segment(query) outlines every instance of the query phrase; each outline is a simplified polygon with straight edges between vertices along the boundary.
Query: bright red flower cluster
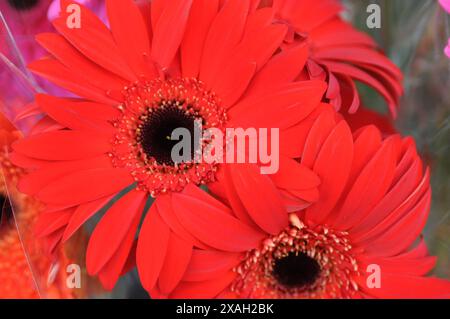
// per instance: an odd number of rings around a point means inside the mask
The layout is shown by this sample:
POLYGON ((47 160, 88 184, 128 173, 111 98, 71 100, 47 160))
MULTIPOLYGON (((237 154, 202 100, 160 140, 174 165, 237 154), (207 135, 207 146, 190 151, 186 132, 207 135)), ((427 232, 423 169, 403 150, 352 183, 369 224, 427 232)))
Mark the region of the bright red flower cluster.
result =
MULTIPOLYGON (((345 298, 450 297, 450 281, 425 276, 435 266, 420 235, 428 216, 431 194, 428 171, 417 154, 413 140, 396 135, 386 136, 373 124, 353 131, 346 120, 346 113, 363 114, 354 80, 361 81, 377 90, 384 97, 394 117, 402 91, 401 72, 377 48, 373 41, 339 17, 341 6, 336 0, 157 0, 135 3, 131 0, 106 0, 110 30, 92 12, 81 6, 81 28, 72 28, 66 23, 71 14, 63 10, 53 24, 58 33, 41 34, 37 39, 50 55, 31 64, 30 70, 71 91, 78 98, 62 98, 38 93, 35 103, 44 115, 27 137, 15 143, 11 161, 29 172, 19 182, 20 191, 34 196, 47 206, 40 216, 38 236, 49 238, 54 245, 65 242, 94 215, 102 215, 90 238, 85 260, 89 274, 98 276, 105 287, 112 290, 120 276, 136 265, 142 284, 152 297, 169 298, 223 297, 252 298, 345 298), (181 127, 193 133, 195 121, 224 131, 228 128, 279 128, 279 171, 271 175, 261 175, 258 163, 236 164, 190 162, 178 164, 171 159, 172 140, 168 138, 173 129, 181 127), (369 268, 375 264, 381 269, 381 286, 371 287, 369 268)), ((73 2, 62 0, 62 9, 73 2)))

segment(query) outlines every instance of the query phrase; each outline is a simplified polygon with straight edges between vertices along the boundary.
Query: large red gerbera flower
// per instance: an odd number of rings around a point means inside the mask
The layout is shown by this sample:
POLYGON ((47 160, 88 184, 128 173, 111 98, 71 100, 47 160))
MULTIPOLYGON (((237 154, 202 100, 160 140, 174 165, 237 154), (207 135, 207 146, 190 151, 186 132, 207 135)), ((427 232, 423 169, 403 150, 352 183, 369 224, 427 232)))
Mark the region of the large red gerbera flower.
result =
POLYGON ((288 25, 290 29, 285 40, 285 46, 308 41, 310 48, 308 63, 301 78, 318 79, 326 79, 329 85, 326 96, 338 110, 342 107, 345 112, 355 113, 360 105, 360 101, 354 80, 362 82, 379 92, 386 101, 393 116, 397 115, 397 109, 402 91, 402 73, 386 56, 379 52, 376 44, 369 36, 356 30, 339 16, 343 8, 338 0, 264 0, 260 5, 274 7, 276 22, 288 25))
MULTIPOLYGON (((106 287, 112 288, 123 270, 134 262, 135 237, 141 218, 148 210, 153 197, 157 197, 155 205, 164 205, 173 192, 181 191, 187 184, 207 184, 214 181, 219 163, 174 163, 170 156, 174 142, 167 137, 174 128, 183 127, 192 132, 195 120, 201 120, 204 127, 280 128, 282 160, 289 161, 288 144, 294 138, 282 138, 318 108, 326 86, 322 81, 294 81, 306 62, 306 46, 299 45, 282 52, 277 52, 287 32, 287 26, 271 23, 273 14, 270 9, 256 10, 257 1, 243 0, 181 0, 171 1, 157 0, 138 8, 131 0, 111 1, 106 2, 111 31, 89 11, 81 7, 81 28, 70 28, 66 22, 68 15, 64 12, 53 24, 60 34, 42 34, 37 39, 52 55, 29 65, 32 71, 79 95, 83 99, 66 99, 43 95, 36 96, 37 103, 46 115, 35 127, 32 135, 14 145, 13 162, 32 171, 20 181, 20 189, 25 193, 34 195, 48 206, 41 217, 40 235, 49 235, 54 242, 67 240, 86 221, 97 212, 105 213, 92 235, 87 252, 87 268, 90 274, 98 274, 106 287)), ((294 199, 301 208, 317 199, 319 179, 310 170, 295 162, 295 170, 281 170, 275 177, 282 185, 297 179, 294 199)), ((143 223, 137 247, 137 255, 142 268, 153 268, 153 240, 160 230, 150 233, 162 220, 149 214, 143 223)), ((172 225, 177 222, 166 214, 163 220, 172 225)), ((70 1, 63 1, 62 7, 66 8, 70 1)))
MULTIPOLYGON (((153 272, 160 272, 159 281, 145 282, 153 297, 188 298, 234 297, 241 298, 409 298, 450 297, 450 281, 425 276, 434 266, 435 258, 428 255, 426 246, 420 235, 428 216, 431 195, 428 170, 423 171, 423 165, 417 154, 413 140, 395 135, 383 140, 378 130, 373 125, 360 130, 353 138, 345 121, 336 122, 329 114, 323 113, 312 125, 300 160, 317 172, 322 179, 320 201, 301 211, 289 214, 282 205, 281 196, 268 177, 259 175, 255 167, 250 165, 226 167, 230 177, 228 199, 220 201, 197 189, 188 188, 173 197, 172 210, 183 230, 178 237, 161 236, 153 254, 158 257, 163 256, 164 264, 153 272), (185 240, 185 232, 208 247, 174 252, 175 247, 191 246, 185 240)), ((162 227, 158 233, 164 235, 166 231, 162 227)))

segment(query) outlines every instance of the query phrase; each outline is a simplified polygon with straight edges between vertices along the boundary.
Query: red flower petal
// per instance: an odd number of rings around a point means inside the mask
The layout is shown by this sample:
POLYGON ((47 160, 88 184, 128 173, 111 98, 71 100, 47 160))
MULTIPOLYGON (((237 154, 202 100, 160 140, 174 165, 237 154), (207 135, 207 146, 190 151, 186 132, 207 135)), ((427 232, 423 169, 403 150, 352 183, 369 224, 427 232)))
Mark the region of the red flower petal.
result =
POLYGON ((303 152, 301 158, 301 163, 307 167, 312 168, 323 145, 326 140, 329 136, 332 131, 336 126, 335 111, 331 109, 324 109, 318 116, 311 127, 309 131, 306 135, 305 145, 304 143, 303 152))
POLYGON ((450 298, 450 281, 431 277, 425 277, 413 276, 397 273, 392 274, 383 272, 382 277, 381 287, 376 289, 371 289, 367 288, 366 279, 363 275, 359 279, 359 285, 364 292, 373 297, 395 299, 408 299, 412 298, 417 299, 440 298, 450 298))
POLYGON ((100 270, 98 274, 101 281, 104 287, 109 290, 113 289, 119 277, 123 272, 127 262, 129 259, 134 242, 138 226, 141 219, 142 212, 144 208, 145 201, 142 201, 137 214, 135 215, 131 225, 127 231, 116 251, 114 254, 104 267, 100 270))
POLYGON ((281 52, 273 57, 258 73, 254 78, 246 94, 248 96, 262 94, 267 91, 291 82, 297 77, 305 65, 308 54, 308 46, 304 44, 301 44, 281 52))
POLYGON ((194 249, 192 252, 192 257, 183 278, 183 281, 200 281, 211 280, 220 276, 222 276, 231 269, 240 263, 242 256, 241 254, 220 252, 213 250, 206 250, 194 249))
POLYGON ((82 101, 78 100, 64 99, 42 94, 36 94, 36 101, 44 112, 65 127, 75 130, 95 130, 96 132, 110 135, 113 129, 112 125, 108 122, 120 116, 120 111, 116 108, 103 104, 82 101))
POLYGON ((358 257, 359 266, 363 269, 367 269, 370 264, 375 264, 380 266, 383 273, 399 273, 405 275, 424 276, 432 270, 436 264, 437 258, 432 256, 426 256, 418 258, 406 258, 402 256, 386 257, 383 258, 363 255, 358 257))
POLYGON ((242 255, 237 253, 226 253, 213 250, 205 250, 193 249, 192 256, 189 265, 183 278, 184 281, 203 281, 212 280, 223 275, 238 264, 241 261, 242 255))
POLYGON ((44 166, 49 162, 45 160, 40 160, 33 158, 31 158, 17 152, 13 152, 9 154, 9 158, 12 163, 17 166, 20 167, 28 169, 37 169, 44 166))
POLYGON ((312 171, 304 165, 290 158, 281 155, 279 161, 280 159, 279 170, 274 174, 270 175, 272 180, 278 188, 282 188, 288 190, 307 190, 318 187, 320 183, 320 178, 312 171))
POLYGON ((328 60, 324 62, 328 69, 332 72, 344 75, 348 75, 355 79, 360 81, 372 87, 379 92, 388 104, 389 108, 393 114, 396 114, 396 109, 397 101, 396 103, 397 96, 393 96, 380 81, 369 73, 365 72, 358 68, 349 64, 336 62, 328 60))
POLYGON ((396 151, 394 148, 393 140, 386 140, 376 154, 370 160, 352 185, 345 198, 338 214, 334 215, 334 226, 340 229, 347 229, 356 225, 365 218, 379 202, 390 188, 394 175, 396 163, 396 151))
POLYGON ((88 59, 84 56, 60 35, 53 33, 42 33, 37 36, 36 39, 41 46, 42 46, 73 73, 79 74, 81 76, 89 83, 105 92, 112 89, 118 90, 122 90, 127 83, 125 80, 100 67, 96 64, 88 59))
POLYGON ((75 210, 70 219, 65 229, 62 241, 65 242, 89 219, 95 214, 115 196, 108 196, 88 203, 79 205, 75 210))
MULTIPOLYGON (((331 105, 322 103, 306 118, 296 125, 287 129, 280 131, 280 153, 290 158, 297 159, 301 158, 304 151, 305 144, 309 133, 314 123, 319 115, 323 112, 327 110, 336 114, 331 105)), ((312 164, 308 166, 311 167, 312 164)))
MULTIPOLYGON (((356 225, 352 232, 356 236, 366 233, 374 227, 374 225, 378 225, 388 216, 403 205, 413 194, 416 201, 418 196, 422 195, 424 191, 417 191, 416 189, 421 184, 422 170, 422 163, 419 157, 416 160, 410 168, 405 174, 390 190, 378 204, 374 207, 369 215, 362 221, 360 225, 356 225)), ((427 186, 422 184, 422 190, 427 186)))
POLYGON ((355 133, 354 154, 351 172, 348 181, 348 185, 353 185, 354 182, 366 165, 379 149, 381 146, 382 139, 380 131, 375 126, 371 125, 366 127, 355 133))
POLYGON ((326 140, 322 147, 314 164, 313 171, 316 172, 323 182, 319 187, 319 192, 321 197, 319 201, 311 206, 306 211, 306 219, 314 221, 318 223, 322 221, 331 211, 340 197, 348 178, 351 166, 353 155, 353 139, 349 128, 345 121, 341 121, 334 129, 326 140))
POLYGON ((193 2, 186 30, 181 45, 181 53, 182 71, 184 77, 197 77, 200 69, 204 44, 207 35, 211 24, 219 8, 219 0, 197 0, 193 2))
POLYGON ((153 33, 152 52, 152 57, 155 62, 164 69, 169 67, 180 45, 188 19, 190 10, 192 4, 192 0, 174 0, 169 3, 166 3, 154 27, 153 33))
POLYGON ((169 294, 177 286, 184 274, 189 263, 192 253, 193 245, 189 242, 187 242, 176 235, 171 233, 169 240, 167 251, 164 262, 159 278, 159 287, 162 293, 169 294))
POLYGON ((79 131, 70 131, 66 130, 64 131, 48 132, 26 138, 19 141, 13 144, 13 150, 27 156, 47 160, 76 160, 103 154, 107 152, 111 149, 111 145, 108 139, 103 136, 96 135, 91 132, 79 131))
POLYGON ((92 169, 82 171, 67 175, 62 178, 55 181, 44 188, 38 193, 37 198, 45 203, 56 205, 76 205, 105 197, 113 194, 132 184, 134 180, 127 169, 92 169))
POLYGON ((213 280, 198 282, 184 282, 180 283, 170 296, 171 299, 207 299, 216 297, 219 293, 225 289, 236 277, 236 272, 230 271, 213 280))
POLYGON ((170 230, 159 215, 156 205, 152 205, 148 213, 143 222, 139 236, 136 253, 136 257, 137 267, 143 287, 149 292, 155 285, 162 268, 167 251, 170 234, 170 230))
POLYGON ((68 161, 53 163, 26 175, 21 178, 18 185, 18 189, 22 192, 31 195, 33 195, 37 193, 52 182, 69 174, 78 171, 96 168, 112 168, 111 159, 106 155, 100 155, 102 156, 76 161, 68 161))
POLYGON ((137 225, 136 220, 137 216, 141 216, 142 212, 142 204, 146 195, 145 192, 133 190, 117 201, 105 214, 95 228, 92 234, 87 248, 86 259, 86 265, 89 274, 93 275, 98 273, 119 249, 128 232, 133 230, 133 224, 137 225))
MULTIPOLYGON (((235 216, 241 221, 245 223, 251 227, 256 229, 258 227, 248 213, 239 196, 238 191, 233 182, 228 165, 221 166, 221 172, 223 172, 223 176, 219 176, 216 184, 222 187, 224 192, 223 196, 223 200, 229 203, 233 215, 235 216)), ((208 184, 209 189, 217 196, 217 192, 212 191, 208 184)))
POLYGON ((221 97, 226 107, 233 105, 241 96, 246 89, 255 72, 262 67, 273 54, 282 42, 287 31, 287 27, 283 25, 271 25, 267 26, 253 25, 251 20, 258 14, 254 14, 249 16, 246 29, 246 34, 244 38, 235 49, 233 53, 224 64, 219 76, 217 76, 211 84, 211 88, 221 97), (266 35, 262 38, 260 34, 266 35), (252 27, 257 30, 251 30, 252 27))
POLYGON ((116 44, 129 65, 137 76, 144 76, 150 79, 156 77, 156 72, 153 66, 149 65, 145 58, 149 56, 151 51, 150 46, 149 36, 147 32, 147 27, 145 23, 144 18, 136 4, 131 0, 116 1, 114 0, 107 0, 106 5, 111 31, 116 44))
POLYGON ((226 60, 231 54, 242 37, 249 9, 249 0, 231 0, 226 2, 216 16, 209 29, 204 46, 200 71, 200 79, 208 85, 214 82, 214 79, 220 74, 219 70, 221 70, 226 60))
MULTIPOLYGON (((78 5, 81 9, 81 28, 70 28, 67 23, 68 14, 65 10, 61 10, 62 15, 52 22, 57 31, 63 35, 69 42, 88 58, 101 66, 107 70, 114 73, 131 82, 137 79, 126 62, 120 54, 120 51, 115 43, 111 33, 98 17, 79 3, 78 5)), ((66 8, 73 1, 61 0, 61 8, 66 8)))
POLYGON ((248 213, 257 225, 266 232, 273 235, 277 234, 282 230, 288 226, 288 216, 279 193, 268 176, 260 174, 259 169, 256 165, 229 165, 230 174, 236 188, 239 196, 248 213))
POLYGON ((172 205, 172 200, 170 194, 166 194, 158 196, 154 203, 158 209, 159 214, 162 219, 169 227, 172 231, 183 239, 188 242, 192 242, 197 247, 201 247, 206 248, 206 246, 197 239, 195 238, 182 226, 173 210, 172 205))
POLYGON ((230 126, 247 128, 245 127, 277 128, 284 129, 292 126, 298 123, 309 115, 314 109, 318 107, 321 99, 326 88, 326 83, 319 81, 304 81, 287 84, 265 95, 260 95, 248 98, 240 102, 229 110, 230 122, 230 126))
POLYGON ((40 214, 34 230, 35 236, 40 237, 48 236, 53 232, 59 229, 67 224, 74 210, 71 208, 65 210, 53 212, 44 212, 40 214))
POLYGON ((212 90, 218 94, 221 98, 223 100, 223 104, 227 107, 232 106, 241 96, 247 87, 256 71, 256 62, 244 62, 232 67, 230 66, 226 68, 221 72, 220 76, 216 77, 213 85, 211 85, 212 90))
POLYGON ((117 101, 107 95, 107 92, 94 86, 86 81, 82 74, 72 71, 56 60, 51 58, 46 58, 34 61, 27 66, 32 72, 41 76, 66 89, 74 93, 79 96, 85 97, 91 100, 110 105, 116 105, 117 101))
POLYGON ((284 0, 274 0, 274 8, 276 8, 279 15, 287 20, 292 22, 293 25, 299 28, 298 32, 308 32, 335 16, 342 10, 342 5, 337 1, 331 0, 311 2, 312 1, 284 0))
POLYGON ((431 192, 429 189, 413 207, 408 207, 410 204, 403 208, 398 210, 392 214, 380 224, 374 227, 371 231, 369 236, 361 242, 361 246, 365 247, 366 253, 381 256, 392 256, 402 252, 413 244, 414 241, 418 238, 424 227, 429 213, 431 197, 431 192))
POLYGON ((251 228, 232 216, 229 211, 225 211, 191 196, 183 194, 173 194, 172 200, 175 213, 176 213, 181 224, 194 236, 209 246, 226 251, 237 252, 244 251, 255 248, 264 236, 264 234, 251 228))

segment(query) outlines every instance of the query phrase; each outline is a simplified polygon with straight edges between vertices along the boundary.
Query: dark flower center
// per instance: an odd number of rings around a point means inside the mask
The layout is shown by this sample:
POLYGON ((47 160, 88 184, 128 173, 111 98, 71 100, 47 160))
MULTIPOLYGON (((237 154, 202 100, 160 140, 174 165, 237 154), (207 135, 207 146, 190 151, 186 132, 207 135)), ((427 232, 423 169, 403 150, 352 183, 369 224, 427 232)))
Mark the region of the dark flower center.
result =
POLYGON ((293 213, 288 216, 291 225, 277 235, 264 240, 260 247, 249 252, 243 262, 233 270, 238 274, 231 287, 232 291, 245 298, 339 298, 349 298, 359 289, 357 283, 353 281, 354 277, 359 275, 358 264, 352 253, 352 247, 347 237, 349 233, 336 231, 325 226, 317 226, 312 229, 303 224, 297 215, 293 213))
POLYGON ((166 102, 166 106, 155 109, 145 117, 140 128, 140 142, 143 149, 147 156, 152 157, 160 164, 173 165, 179 162, 172 158, 172 151, 175 145, 181 142, 184 137, 179 137, 179 139, 172 139, 172 132, 177 129, 183 128, 189 131, 190 143, 190 147, 182 150, 190 153, 188 155, 189 161, 193 159, 196 150, 199 146, 199 141, 195 143, 195 126, 196 117, 192 114, 176 106, 176 101, 171 102, 166 102))
POLYGON ((320 274, 320 267, 316 260, 310 257, 306 254, 302 252, 296 253, 291 252, 285 257, 275 260, 273 271, 273 276, 277 279, 278 283, 287 288, 300 288, 314 283, 320 274))
POLYGON ((19 11, 24 11, 29 10, 36 6, 39 2, 39 0, 8 0, 8 2, 10 5, 10 6, 19 11))

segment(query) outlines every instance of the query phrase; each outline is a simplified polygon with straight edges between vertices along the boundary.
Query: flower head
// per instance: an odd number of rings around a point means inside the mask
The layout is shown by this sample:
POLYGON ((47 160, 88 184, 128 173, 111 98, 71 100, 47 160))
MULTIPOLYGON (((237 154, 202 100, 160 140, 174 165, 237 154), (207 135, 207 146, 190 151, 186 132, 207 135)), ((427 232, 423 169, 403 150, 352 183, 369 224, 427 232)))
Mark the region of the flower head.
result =
POLYGON ((229 196, 223 200, 216 199, 199 190, 189 189, 173 196, 179 199, 172 202, 172 208, 184 232, 178 231, 180 238, 186 238, 184 231, 202 244, 187 242, 191 253, 172 253, 171 238, 167 245, 161 243, 161 254, 167 254, 162 267, 159 281, 149 288, 153 297, 168 298, 208 298, 217 297, 250 298, 449 298, 450 281, 425 276, 434 267, 435 258, 428 255, 426 246, 420 235, 428 217, 431 194, 428 169, 424 170, 412 139, 395 135, 384 139, 374 126, 365 127, 352 136, 345 121, 336 122, 324 112, 311 127, 307 139, 314 139, 315 143, 305 147, 299 160, 311 166, 322 180, 319 201, 304 210, 292 213, 287 212, 281 203, 280 194, 268 177, 259 175, 254 166, 228 166, 231 177, 229 196), (170 269, 171 279, 165 274, 170 269), (174 286, 175 277, 179 283, 174 286))
POLYGON ((403 91, 401 82, 402 78, 401 71, 384 55, 380 51, 375 43, 370 37, 356 29, 340 17, 342 6, 338 0, 320 0, 316 1, 300 0, 271 0, 262 1, 261 6, 265 7, 269 6, 274 9, 276 22, 290 27, 285 40, 285 47, 308 41, 310 50, 305 70, 302 75, 303 78, 314 79, 327 79, 328 85, 326 96, 335 107, 349 113, 355 113, 360 106, 360 98, 355 84, 355 80, 366 84, 379 92, 386 102, 392 115, 396 116, 400 97, 403 91))
MULTIPOLYGON (((37 198, 47 206, 40 223, 53 225, 47 231, 63 229, 58 240, 66 241, 91 217, 98 212, 104 215, 92 234, 87 252, 87 267, 90 274, 98 274, 106 288, 112 288, 125 267, 134 262, 135 237, 141 218, 145 217, 136 248, 137 257, 145 267, 152 267, 151 251, 157 231, 150 234, 148 230, 162 221, 148 209, 161 205, 188 185, 212 185, 218 192, 222 191, 220 163, 176 162, 170 156, 174 142, 170 136, 171 130, 180 127, 191 133, 197 120, 206 128, 213 127, 222 131, 227 128, 278 128, 281 135, 291 135, 302 127, 302 123, 319 109, 326 84, 322 81, 297 81, 296 77, 304 67, 307 47, 302 44, 281 52, 279 48, 284 40, 288 26, 271 23, 272 15, 266 10, 257 9, 254 2, 249 0, 211 1, 198 0, 154 1, 138 6, 131 0, 108 0, 106 4, 110 30, 91 12, 81 5, 81 28, 68 27, 65 9, 53 23, 59 34, 45 33, 36 38, 51 56, 31 63, 30 70, 77 94, 79 98, 60 98, 43 94, 36 95, 36 103, 45 115, 34 128, 30 136, 14 144, 13 162, 30 171, 19 183, 20 190, 37 198)), ((295 170, 281 170, 273 177, 277 186, 289 189, 290 180, 299 180, 289 199, 290 206, 305 207, 317 200, 319 179, 311 171, 292 159, 290 143, 296 140, 292 137, 280 142, 280 157, 295 170)), ((207 147, 208 140, 198 140, 201 149, 207 147)), ((72 1, 62 1, 62 7, 69 5, 72 1)))

